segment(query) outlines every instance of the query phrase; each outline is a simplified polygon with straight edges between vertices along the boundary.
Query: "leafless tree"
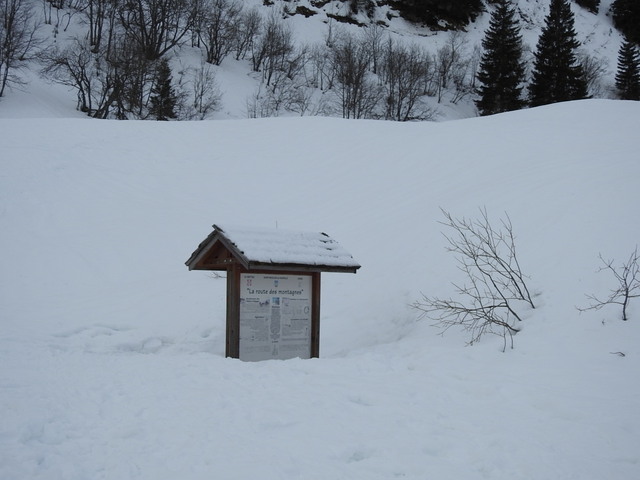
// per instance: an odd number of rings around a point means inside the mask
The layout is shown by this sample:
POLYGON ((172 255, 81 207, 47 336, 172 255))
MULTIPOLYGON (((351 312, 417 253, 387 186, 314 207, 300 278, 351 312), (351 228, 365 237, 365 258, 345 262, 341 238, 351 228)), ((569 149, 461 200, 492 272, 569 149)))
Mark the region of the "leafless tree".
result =
POLYGON ((578 60, 582 67, 585 82, 586 82, 588 91, 591 96, 597 97, 601 96, 604 88, 602 80, 603 76, 607 74, 608 66, 606 59, 583 52, 578 55, 578 60))
POLYGON ((283 22, 277 13, 273 13, 268 18, 265 23, 261 34, 254 43, 252 50, 252 66, 255 71, 261 71, 263 74, 263 81, 269 86, 276 71, 285 71, 289 68, 288 64, 295 55, 296 48, 293 37, 293 33, 289 25, 283 22))
POLYGON ((628 321, 627 308, 631 299, 640 297, 640 269, 638 247, 636 247, 625 263, 617 267, 613 266, 614 260, 605 260, 600 253, 599 258, 603 265, 597 272, 608 271, 615 277, 617 283, 617 287, 611 290, 609 294, 605 299, 592 295, 586 295, 592 302, 588 307, 578 307, 579 311, 598 310, 609 304, 621 305, 622 309, 622 320, 628 321))
POLYGON ((442 101, 443 95, 446 90, 453 87, 457 88, 465 81, 469 60, 465 58, 466 42, 464 35, 459 31, 454 31, 449 33, 446 44, 438 50, 435 59, 438 83, 437 84, 437 95, 439 104, 442 101))
POLYGON ((453 87, 453 91, 450 101, 455 104, 474 91, 475 76, 477 72, 477 65, 476 60, 479 57, 475 56, 480 54, 480 50, 474 48, 470 54, 467 52, 465 39, 462 44, 458 61, 454 63, 451 73, 451 80, 453 87))
POLYGON ((385 84, 385 101, 386 105, 385 118, 398 121, 419 120, 425 120, 432 119, 435 113, 426 103, 421 102, 421 97, 425 94, 423 86, 424 79, 428 74, 428 70, 432 65, 428 56, 415 44, 409 47, 395 43, 390 39, 386 46, 382 62, 381 77, 385 84))
POLYGON ((193 73, 193 77, 191 81, 191 109, 185 118, 203 120, 211 113, 219 108, 221 101, 222 95, 213 70, 210 65, 203 63, 193 73))
POLYGON ((468 84, 470 91, 474 91, 476 88, 476 81, 477 75, 481 61, 482 55, 482 49, 480 45, 476 44, 473 48, 469 58, 469 84, 468 84))
POLYGON ((244 59, 253 48, 254 42, 261 32, 263 20, 258 8, 253 8, 243 13, 239 21, 239 33, 236 39, 236 44, 235 48, 236 56, 235 55, 236 60, 244 59))
POLYGON ((328 48, 323 43, 310 48, 309 56, 310 60, 310 70, 308 74, 307 81, 308 85, 315 88, 318 88, 323 91, 332 89, 334 85, 335 81, 336 72, 330 57, 328 48))
MULTIPOLYGON (((266 90, 270 97, 276 111, 287 110, 292 110, 293 105, 306 100, 301 97, 306 97, 306 91, 309 90, 307 83, 306 69, 309 57, 306 46, 300 46, 290 53, 289 57, 275 68, 269 77, 263 74, 263 80, 266 86, 266 90)), ((300 108, 295 108, 298 113, 300 108)))
POLYGON ((413 307, 421 311, 423 315, 435 321, 444 331, 453 326, 460 326, 471 333, 470 345, 476 342, 486 333, 503 336, 505 349, 508 339, 513 349, 513 335, 519 331, 517 324, 523 319, 517 310, 517 304, 525 302, 531 309, 535 307, 517 258, 512 224, 508 216, 501 223, 501 228, 497 229, 491 224, 486 209, 481 209, 481 217, 476 220, 453 218, 449 212, 442 210, 446 220, 442 224, 452 230, 453 234, 444 234, 449 246, 447 250, 457 255, 458 268, 465 274, 466 284, 453 284, 460 300, 431 297, 424 295, 422 300, 414 303, 413 307))
POLYGON ((366 28, 363 37, 364 41, 369 45, 369 49, 371 53, 371 59, 372 71, 375 75, 379 73, 379 66, 385 52, 384 43, 386 35, 385 30, 379 25, 375 23, 371 23, 366 28))
POLYGON ((99 47, 105 25, 105 21, 108 16, 107 12, 113 3, 106 0, 88 0, 84 13, 86 17, 89 29, 88 34, 89 43, 93 46, 99 47))
POLYGON ((72 18, 79 10, 84 8, 83 3, 70 2, 67 6, 64 1, 52 0, 42 0, 43 14, 42 20, 44 24, 53 26, 53 36, 56 37, 61 28, 65 32, 70 23, 72 18))
POLYGON ((312 109, 314 89, 308 86, 306 82, 305 67, 306 50, 302 46, 299 51, 286 62, 282 67, 287 69, 278 68, 274 71, 269 79, 269 85, 264 78, 259 87, 247 103, 247 114, 253 118, 260 117, 274 116, 284 111, 295 112, 304 115, 312 109))
POLYGON ((106 118, 113 117, 121 119, 132 117, 145 118, 154 72, 154 64, 141 56, 137 46, 126 41, 125 37, 121 36, 115 39, 110 47, 104 46, 95 54, 87 39, 74 39, 72 43, 62 50, 50 50, 40 56, 44 65, 42 74, 58 83, 70 86, 76 89, 78 98, 78 109, 95 118, 106 118))
POLYGON ((327 114, 325 107, 324 96, 320 93, 318 95, 316 90, 305 85, 300 85, 290 91, 290 94, 287 108, 291 111, 297 113, 301 116, 310 115, 318 115, 327 114))
MULTIPOLYGON (((54 3, 46 0, 42 0, 43 14, 43 20, 46 25, 50 25, 53 23, 52 20, 52 14, 54 6, 54 3)), ((57 6, 56 9, 58 8, 57 6)))
POLYGON ((335 22, 333 15, 327 18, 327 27, 325 31, 324 42, 325 46, 331 48, 333 45, 335 38, 335 33, 336 29, 334 24, 335 22))
POLYGON ((247 118, 257 118, 272 117, 277 113, 273 104, 268 94, 264 92, 264 85, 260 84, 252 95, 248 96, 246 102, 246 112, 247 118))
POLYGON ((237 47, 237 37, 240 33, 239 28, 242 10, 242 4, 236 0, 203 0, 199 8, 199 12, 197 21, 198 27, 198 38, 200 42, 204 47, 206 55, 206 61, 213 64, 218 65, 237 47))
POLYGON ((92 48, 93 53, 97 53, 101 47, 105 34, 107 37, 107 43, 113 36, 114 30, 118 24, 117 20, 119 4, 119 0, 86 0, 84 5, 81 9, 88 27, 87 37, 92 48))
POLYGON ((118 119, 137 118, 141 119, 146 118, 151 90, 155 76, 155 68, 159 62, 149 60, 136 43, 129 42, 127 36, 121 35, 116 38, 109 50, 101 50, 95 57, 99 64, 99 73, 98 77, 101 83, 100 109, 99 107, 93 115, 97 118, 107 118, 114 117, 118 119))
POLYGON ((336 40, 332 49, 332 65, 336 73, 337 86, 335 87, 343 118, 372 118, 378 106, 383 94, 383 87, 369 77, 369 72, 371 60, 371 53, 368 44, 349 34, 342 34, 336 40))
POLYGON ((307 68, 311 58, 308 48, 304 45, 295 46, 293 33, 289 25, 284 23, 279 13, 275 10, 264 22, 259 36, 253 41, 251 50, 252 56, 252 65, 254 70, 262 73, 261 85, 247 102, 247 115, 254 117, 274 116, 283 111, 295 111, 303 115, 310 107, 312 92, 308 85, 308 81, 310 73, 307 68))
POLYGON ((33 59, 40 44, 36 36, 40 24, 33 17, 31 10, 31 3, 26 0, 1 0, 0 5, 0 98, 4 93, 5 89, 10 83, 19 85, 24 82, 18 72, 26 66, 27 62, 33 59))
POLYGON ((97 76, 96 65, 88 41, 75 38, 64 50, 52 49, 47 50, 41 54, 41 60, 44 66, 41 73, 46 77, 57 83, 75 88, 77 95, 77 109, 91 116, 94 111, 94 90, 98 89, 97 85, 99 81, 97 76))
POLYGON ((193 15, 196 11, 188 0, 127 0, 120 3, 119 19, 122 26, 125 30, 130 41, 135 43, 146 60, 155 61, 174 47, 180 44, 193 25, 193 15))

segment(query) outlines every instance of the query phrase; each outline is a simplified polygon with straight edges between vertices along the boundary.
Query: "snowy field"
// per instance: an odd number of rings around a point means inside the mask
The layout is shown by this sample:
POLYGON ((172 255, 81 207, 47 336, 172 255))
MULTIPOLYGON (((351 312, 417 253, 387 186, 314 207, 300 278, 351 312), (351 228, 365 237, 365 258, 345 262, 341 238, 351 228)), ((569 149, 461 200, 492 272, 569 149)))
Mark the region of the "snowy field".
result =
POLYGON ((605 273, 597 273, 600 254, 621 264, 640 242, 640 136, 640 102, 593 100, 550 106, 491 117, 439 123, 397 123, 316 118, 211 121, 191 123, 93 121, 77 118, 4 118, 0 125, 0 480, 111 480, 298 479, 302 480, 475 479, 640 479, 640 298, 631 302, 630 321, 622 322, 617 306, 581 313, 575 307, 588 304, 585 294, 605 295, 616 283, 605 273), (184 263, 215 223, 328 232, 363 265, 357 274, 323 273, 320 359, 246 363, 224 357, 225 280, 185 268, 184 263), (453 256, 445 251, 441 207, 458 217, 477 217, 483 207, 497 223, 507 212, 513 223, 520 261, 535 294, 536 310, 527 310, 513 349, 502 352, 502 339, 492 336, 469 348, 466 333, 450 329, 444 336, 408 305, 425 295, 452 296, 451 282, 459 279, 453 256))

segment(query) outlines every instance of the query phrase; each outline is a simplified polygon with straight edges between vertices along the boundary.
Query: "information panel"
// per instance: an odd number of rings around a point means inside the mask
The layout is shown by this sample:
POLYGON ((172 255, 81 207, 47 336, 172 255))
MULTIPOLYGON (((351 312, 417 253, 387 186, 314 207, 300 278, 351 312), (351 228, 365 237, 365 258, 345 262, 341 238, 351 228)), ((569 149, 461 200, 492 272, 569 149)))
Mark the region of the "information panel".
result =
POLYGON ((239 359, 249 361, 256 361, 270 359, 311 358, 311 316, 312 294, 312 277, 308 275, 248 274, 242 273, 240 279, 240 300, 239 359))

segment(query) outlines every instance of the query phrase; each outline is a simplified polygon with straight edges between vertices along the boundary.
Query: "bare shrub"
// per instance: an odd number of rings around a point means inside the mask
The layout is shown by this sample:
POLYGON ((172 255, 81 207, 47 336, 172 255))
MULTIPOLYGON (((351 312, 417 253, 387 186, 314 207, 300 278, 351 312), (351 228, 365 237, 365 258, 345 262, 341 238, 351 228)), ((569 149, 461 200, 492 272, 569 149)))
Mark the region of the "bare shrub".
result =
POLYGON ((215 73, 214 68, 203 60, 199 66, 195 68, 189 68, 182 72, 179 84, 180 89, 179 94, 180 99, 179 104, 179 119, 196 120, 204 120, 212 113, 220 108, 222 98, 222 94, 215 73))
POLYGON ((607 305, 613 304, 622 306, 622 321, 628 321, 627 308, 631 299, 640 297, 640 269, 638 247, 636 247, 625 263, 617 267, 613 266, 614 260, 605 260, 600 253, 599 258, 603 265, 597 272, 608 271, 614 276, 617 283, 616 288, 612 289, 607 297, 603 299, 592 294, 585 296, 593 302, 588 307, 577 307, 579 311, 595 310, 599 310, 607 305))
POLYGON ((486 209, 481 209, 481 217, 476 220, 453 218, 449 212, 442 210, 446 220, 442 224, 452 230, 453 233, 444 235, 448 242, 447 250, 457 255, 458 268, 465 274, 466 284, 453 284, 460 299, 431 297, 424 295, 422 300, 414 303, 413 307, 423 312, 422 315, 433 320, 444 331, 454 326, 460 326, 471 334, 470 345, 478 341, 485 334, 495 334, 504 338, 504 349, 508 341, 513 349, 513 335, 519 331, 517 324, 523 319, 517 310, 517 304, 526 303, 531 309, 535 307, 517 257, 512 224, 508 216, 501 221, 501 227, 497 229, 491 224, 486 209))
POLYGON ((601 97, 604 91, 603 78, 607 73, 608 69, 608 65, 607 60, 584 52, 579 55, 579 63, 581 64, 583 71, 583 77, 586 83, 589 94, 593 97, 601 97))

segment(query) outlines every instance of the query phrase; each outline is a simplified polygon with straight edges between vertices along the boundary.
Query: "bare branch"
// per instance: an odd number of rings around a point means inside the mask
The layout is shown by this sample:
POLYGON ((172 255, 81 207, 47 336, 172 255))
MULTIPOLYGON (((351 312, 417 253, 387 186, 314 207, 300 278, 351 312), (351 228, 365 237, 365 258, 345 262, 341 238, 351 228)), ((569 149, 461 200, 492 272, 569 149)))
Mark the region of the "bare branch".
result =
POLYGON ((476 343, 484 333, 498 334, 504 338, 506 348, 508 338, 513 349, 513 335, 520 330, 514 324, 523 320, 516 310, 516 304, 521 301, 526 302, 531 308, 535 308, 516 255, 515 240, 512 224, 508 216, 501 222, 502 230, 496 230, 491 224, 486 209, 481 209, 481 215, 479 220, 456 219, 448 212, 441 209, 446 221, 440 222, 454 231, 450 234, 443 234, 448 243, 447 250, 457 255, 458 268, 466 275, 467 283, 463 285, 452 284, 461 300, 445 299, 423 295, 422 301, 414 303, 413 307, 422 311, 422 315, 430 318, 445 331, 456 324, 471 333, 470 344, 476 343))
POLYGON ((486 209, 481 209, 481 220, 455 219, 446 211, 442 210, 447 221, 440 223, 454 230, 454 236, 444 235, 450 245, 448 250, 459 254, 458 263, 469 266, 473 266, 487 278, 506 300, 525 300, 532 308, 536 308, 533 301, 517 258, 512 224, 510 218, 506 214, 506 220, 502 220, 503 231, 496 231, 491 224, 486 209))
POLYGON ((579 311, 598 310, 609 304, 622 305, 622 321, 628 321, 627 308, 631 299, 640 297, 640 265, 639 260, 638 247, 636 246, 634 250, 630 255, 627 261, 618 267, 613 267, 614 260, 605 260, 600 253, 598 257, 603 265, 599 268, 597 272, 608 271, 612 273, 617 282, 617 288, 610 290, 609 295, 604 299, 593 294, 585 295, 592 303, 586 307, 577 307, 579 311))

